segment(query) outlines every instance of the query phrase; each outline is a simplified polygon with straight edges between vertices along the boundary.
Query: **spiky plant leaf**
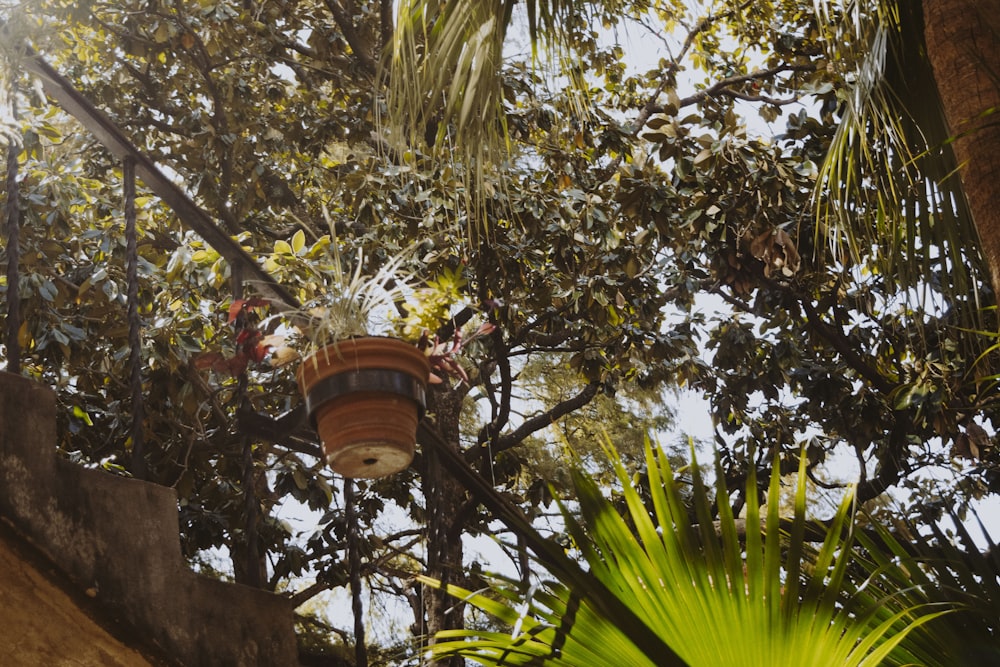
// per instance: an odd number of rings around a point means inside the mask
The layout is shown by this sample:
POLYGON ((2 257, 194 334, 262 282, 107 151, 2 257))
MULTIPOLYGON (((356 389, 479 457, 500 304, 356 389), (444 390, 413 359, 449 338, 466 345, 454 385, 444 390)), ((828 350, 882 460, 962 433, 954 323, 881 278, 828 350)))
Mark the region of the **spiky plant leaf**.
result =
MULTIPOLYGON (((694 526, 664 453, 647 445, 651 514, 619 458, 609 446, 627 511, 622 517, 593 480, 578 469, 574 474, 579 511, 562 504, 564 520, 591 573, 644 620, 647 632, 655 633, 690 665, 877 665, 898 652, 910 632, 946 612, 890 593, 857 606, 843 593, 862 588, 848 583, 852 556, 852 499, 849 494, 836 512, 825 540, 817 550, 805 543, 805 471, 800 472, 790 529, 779 515, 780 480, 774 475, 768 483, 765 508, 759 506, 756 474, 752 470, 746 491, 747 515, 745 538, 729 509, 730 498, 721 480, 717 485, 718 520, 712 521, 713 502, 694 464, 691 501, 698 522, 694 526)), ((658 656, 644 655, 624 635, 615 618, 601 618, 587 598, 560 584, 550 584, 547 596, 515 597, 510 582, 497 582, 500 600, 453 588, 448 589, 515 629, 509 633, 462 630, 439 635, 430 650, 435 657, 460 655, 486 665, 580 665, 663 664, 658 656)))
POLYGON ((814 0, 819 27, 824 34, 831 69, 842 77, 841 120, 817 180, 817 234, 829 241, 839 262, 863 264, 898 286, 902 295, 917 300, 925 292, 913 289, 922 284, 933 284, 947 296, 973 300, 962 312, 967 325, 978 321, 978 286, 987 276, 978 251, 978 237, 963 193, 931 67, 924 51, 921 3, 880 0, 870 3, 834 0, 814 0))
POLYGON ((870 603, 890 590, 910 604, 925 601, 954 607, 957 611, 914 632, 907 644, 913 662, 928 662, 930 656, 946 664, 995 664, 1000 658, 1000 560, 996 545, 979 520, 978 514, 974 513, 966 522, 950 514, 954 535, 946 534, 938 523, 930 522, 922 532, 916 526, 904 524, 907 535, 904 540, 894 531, 875 522, 858 535, 859 557, 867 571, 885 574, 864 590, 859 590, 855 596, 870 603), (978 522, 981 534, 980 540, 972 539, 968 525, 978 522))

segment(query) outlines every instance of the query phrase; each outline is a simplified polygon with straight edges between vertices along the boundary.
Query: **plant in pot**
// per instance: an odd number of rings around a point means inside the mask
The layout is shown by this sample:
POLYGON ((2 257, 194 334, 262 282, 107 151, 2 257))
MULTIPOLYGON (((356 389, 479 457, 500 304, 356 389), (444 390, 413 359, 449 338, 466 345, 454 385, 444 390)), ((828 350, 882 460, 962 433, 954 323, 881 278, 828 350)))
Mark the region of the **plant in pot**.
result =
POLYGON ((427 383, 443 382, 448 375, 464 382, 469 380, 458 358, 467 344, 491 332, 495 326, 485 321, 468 336, 449 314, 452 304, 461 301, 465 282, 460 269, 447 271, 418 288, 413 277, 400 269, 413 250, 405 250, 389 259, 372 277, 362 274, 363 259, 359 257, 352 273, 344 271, 339 251, 334 243, 333 279, 337 288, 305 309, 307 324, 301 328, 308 343, 307 350, 296 374, 309 416, 318 431, 327 463, 344 477, 383 477, 405 469, 413 459, 417 426, 424 413, 427 383), (436 333, 447 321, 449 332, 443 339, 436 333), (374 331, 389 332, 396 335, 371 335, 374 331))
POLYGON ((390 258, 373 277, 362 274, 363 261, 359 258, 352 273, 344 271, 335 242, 334 282, 338 288, 303 309, 305 323, 300 329, 307 342, 305 354, 296 375, 310 417, 320 437, 325 458, 333 470, 346 477, 376 478, 389 475, 406 468, 413 459, 417 427, 425 408, 425 393, 431 370, 430 358, 418 346, 401 339, 371 333, 391 329, 395 309, 412 291, 412 279, 401 274, 401 267, 407 256, 406 251, 390 258))
MULTIPOLYGON (((259 317, 271 304, 264 298, 237 300, 229 307, 229 322, 237 331, 235 353, 225 355, 215 351, 200 354, 194 365, 234 377, 251 363, 266 363, 273 367, 300 362, 296 375, 309 417, 319 434, 326 463, 345 477, 382 477, 406 468, 413 459, 417 426, 424 413, 426 386, 448 376, 469 381, 458 358, 468 343, 494 330, 488 321, 466 336, 461 327, 471 319, 473 309, 465 308, 459 317, 451 317, 452 306, 463 301, 466 283, 459 269, 445 271, 420 287, 401 267, 413 257, 413 247, 390 257, 373 276, 363 273, 364 259, 360 254, 347 272, 338 246, 332 236, 320 238, 315 247, 332 253, 332 262, 321 264, 324 293, 293 314, 288 322, 292 335, 276 333, 279 319, 259 317)), ((304 238, 277 251, 270 261, 295 259, 305 251, 304 238)))

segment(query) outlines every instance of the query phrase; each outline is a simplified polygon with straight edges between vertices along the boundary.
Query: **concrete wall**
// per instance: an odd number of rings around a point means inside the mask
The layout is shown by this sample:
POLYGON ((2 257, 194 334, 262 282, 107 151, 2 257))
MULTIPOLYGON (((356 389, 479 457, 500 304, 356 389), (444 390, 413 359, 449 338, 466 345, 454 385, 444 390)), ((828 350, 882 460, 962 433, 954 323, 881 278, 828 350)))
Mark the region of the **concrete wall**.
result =
POLYGON ((55 395, 50 389, 20 376, 0 372, 0 512, 44 552, 71 578, 103 603, 183 665, 204 666, 298 665, 297 650, 293 627, 293 607, 287 599, 266 592, 197 575, 188 568, 181 555, 176 495, 172 489, 77 466, 55 456, 55 395))
POLYGON ((172 665, 153 646, 136 641, 112 618, 63 574, 55 570, 49 559, 36 550, 2 519, 0 523, 0 646, 3 667, 27 667, 72 665, 76 667, 168 667, 172 665))

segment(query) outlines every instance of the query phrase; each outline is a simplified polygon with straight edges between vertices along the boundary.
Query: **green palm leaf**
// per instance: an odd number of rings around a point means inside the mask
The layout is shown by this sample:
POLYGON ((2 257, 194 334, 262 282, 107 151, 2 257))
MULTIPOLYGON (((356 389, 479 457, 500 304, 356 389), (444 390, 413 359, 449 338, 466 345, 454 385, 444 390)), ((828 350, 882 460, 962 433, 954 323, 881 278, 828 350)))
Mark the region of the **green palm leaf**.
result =
MULTIPOLYGON (((815 0, 816 14, 825 39, 831 70, 840 75, 843 85, 842 118, 821 169, 817 189, 817 234, 831 243, 835 256, 846 262, 864 264, 905 291, 930 282, 949 296, 978 299, 977 288, 986 273, 978 250, 978 237, 962 189, 931 67, 924 51, 921 3, 890 0, 845 3, 815 0)), ((908 294, 919 298, 920 290, 908 294)))
POLYGON ((860 557, 867 571, 885 573, 878 584, 856 595, 873 600, 890 589, 911 604, 927 601, 954 606, 957 611, 915 632, 908 643, 916 661, 932 655, 945 664, 993 664, 1000 660, 1000 561, 997 546, 974 513, 967 522, 952 514, 953 535, 946 534, 937 522, 928 521, 929 535, 912 525, 905 526, 909 535, 904 541, 887 528, 876 523, 859 535, 860 557), (982 538, 977 542, 970 533, 968 525, 978 522, 982 538))
MULTIPOLYGON (((406 129, 407 138, 418 145, 422 136, 441 140, 450 126, 454 145, 461 146, 485 143, 492 148, 504 143, 501 74, 503 47, 518 0, 479 0, 472 2, 451 2, 443 0, 402 0, 399 4, 397 24, 389 63, 390 89, 387 97, 390 125, 406 129), (428 133, 427 122, 435 123, 439 129, 428 133)), ((564 28, 566 17, 588 12, 589 3, 572 0, 528 0, 525 4, 528 30, 534 52, 539 44, 548 45, 557 51, 567 46, 570 40, 564 28)))
MULTIPOLYGON (((503 89, 504 44, 519 0, 478 0, 462 2, 441 0, 400 0, 390 56, 385 66, 388 83, 382 124, 393 144, 402 147, 401 154, 426 160, 432 165, 448 166, 461 182, 469 221, 467 238, 471 241, 486 228, 481 221, 496 184, 503 179, 492 178, 493 170, 506 163, 511 154, 503 89)), ((572 41, 566 29, 567 17, 589 13, 589 3, 572 0, 522 0, 534 57, 542 44, 554 57, 569 48, 572 41)))
MULTIPOLYGON (((805 469, 799 472, 792 520, 783 521, 779 513, 781 481, 774 475, 767 486, 765 508, 758 503, 757 480, 753 472, 748 481, 745 537, 730 509, 730 498, 722 483, 717 484, 718 518, 713 520, 713 503, 696 464, 692 465, 692 505, 698 522, 694 526, 664 453, 647 445, 651 511, 646 506, 621 461, 610 448, 627 511, 622 517, 592 479, 578 469, 573 476, 579 503, 578 514, 565 504, 561 505, 566 526, 593 575, 646 622, 644 630, 656 634, 690 665, 877 665, 894 654, 910 656, 902 644, 910 632, 945 612, 915 599, 894 595, 845 597, 845 590, 868 590, 848 583, 852 562, 852 498, 848 495, 835 514, 824 542, 815 550, 805 540, 805 469)), ((577 597, 562 584, 547 584, 544 593, 519 594, 513 582, 498 580, 491 596, 448 588, 513 629, 509 632, 457 631, 439 634, 429 651, 437 658, 458 654, 486 665, 649 665, 662 663, 638 650, 614 620, 600 616, 586 597, 577 597)))

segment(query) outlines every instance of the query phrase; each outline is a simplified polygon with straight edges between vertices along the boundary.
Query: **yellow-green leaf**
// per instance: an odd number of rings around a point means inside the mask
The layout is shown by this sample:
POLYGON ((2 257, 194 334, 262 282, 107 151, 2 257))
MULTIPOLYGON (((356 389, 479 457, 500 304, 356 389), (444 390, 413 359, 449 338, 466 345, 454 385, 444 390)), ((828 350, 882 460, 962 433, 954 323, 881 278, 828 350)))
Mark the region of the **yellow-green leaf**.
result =
POLYGON ((306 238, 304 232, 300 228, 293 236, 291 242, 291 250, 297 255, 301 252, 305 245, 306 238))
POLYGON ((74 404, 73 411, 73 416, 81 420, 90 427, 93 423, 87 412, 80 407, 74 404))
POLYGON ((325 251, 331 245, 331 237, 328 235, 324 235, 317 240, 312 246, 307 253, 307 257, 313 258, 318 256, 325 251))
POLYGON ((18 330, 18 343, 23 348, 27 348, 32 343, 33 339, 30 332, 27 321, 23 321, 18 330))

